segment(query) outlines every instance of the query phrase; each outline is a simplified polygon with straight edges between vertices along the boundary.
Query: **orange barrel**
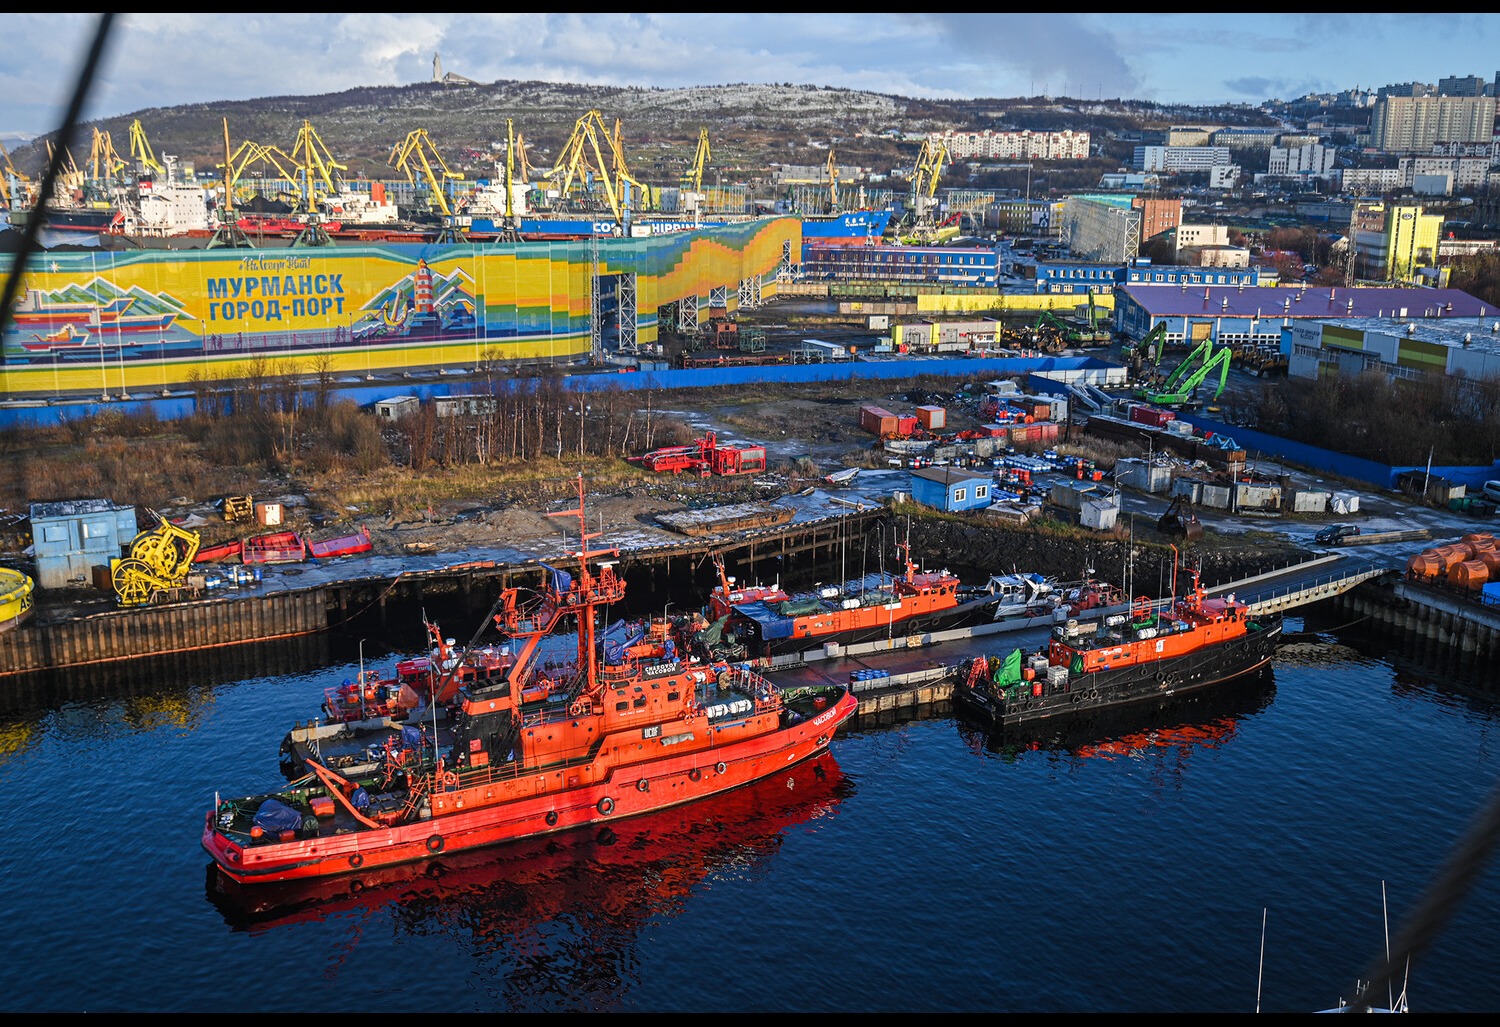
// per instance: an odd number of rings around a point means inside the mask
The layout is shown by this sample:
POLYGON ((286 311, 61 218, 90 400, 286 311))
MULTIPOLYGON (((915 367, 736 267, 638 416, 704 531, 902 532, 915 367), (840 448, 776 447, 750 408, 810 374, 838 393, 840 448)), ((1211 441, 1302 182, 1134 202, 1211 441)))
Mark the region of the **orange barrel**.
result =
POLYGON ((1478 544, 1489 543, 1492 547, 1495 541, 1493 533, 1472 533, 1462 536, 1460 541, 1465 543, 1474 544, 1478 544))
POLYGON ((1494 580, 1500 579, 1500 550, 1489 550, 1480 554, 1477 559, 1482 560, 1486 565, 1489 570, 1491 579, 1494 580))
POLYGON ((1458 563, 1448 571, 1448 581, 1452 584, 1466 589, 1478 591, 1489 579, 1489 569, 1483 560, 1469 560, 1458 563))

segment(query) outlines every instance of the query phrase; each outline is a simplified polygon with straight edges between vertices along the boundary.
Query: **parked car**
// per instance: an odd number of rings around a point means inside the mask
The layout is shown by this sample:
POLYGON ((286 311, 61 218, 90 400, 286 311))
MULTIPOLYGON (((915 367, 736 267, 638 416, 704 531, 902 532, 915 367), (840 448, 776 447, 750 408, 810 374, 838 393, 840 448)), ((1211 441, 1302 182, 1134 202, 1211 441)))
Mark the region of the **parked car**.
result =
POLYGON ((1500 480, 1489 480, 1484 483, 1481 490, 1485 499, 1496 502, 1500 502, 1500 480))
POLYGON ((1327 544, 1337 544, 1350 537, 1357 536, 1362 532, 1358 525, 1339 524, 1327 526, 1316 533, 1315 538, 1317 542, 1327 544))

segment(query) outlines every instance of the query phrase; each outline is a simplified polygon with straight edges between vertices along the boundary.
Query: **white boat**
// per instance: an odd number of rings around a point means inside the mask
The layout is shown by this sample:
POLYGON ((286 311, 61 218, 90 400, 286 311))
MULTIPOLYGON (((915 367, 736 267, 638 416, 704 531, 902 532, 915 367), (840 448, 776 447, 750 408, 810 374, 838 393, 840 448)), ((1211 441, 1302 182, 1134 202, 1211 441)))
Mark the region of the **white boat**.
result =
POLYGON ((824 479, 827 483, 835 485, 845 485, 851 482, 859 474, 859 468, 849 468, 826 475, 824 479))

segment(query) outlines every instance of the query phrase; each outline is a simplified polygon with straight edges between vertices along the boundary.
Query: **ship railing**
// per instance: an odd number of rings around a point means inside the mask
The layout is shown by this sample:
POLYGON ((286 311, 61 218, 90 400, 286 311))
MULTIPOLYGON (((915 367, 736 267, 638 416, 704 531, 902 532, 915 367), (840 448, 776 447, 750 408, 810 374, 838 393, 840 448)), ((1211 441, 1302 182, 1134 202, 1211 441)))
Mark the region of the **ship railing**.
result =
POLYGON ((729 689, 749 696, 754 701, 756 712, 763 712, 778 709, 783 705, 780 689, 768 679, 746 666, 734 664, 721 671, 718 677, 718 683, 721 688, 729 689))

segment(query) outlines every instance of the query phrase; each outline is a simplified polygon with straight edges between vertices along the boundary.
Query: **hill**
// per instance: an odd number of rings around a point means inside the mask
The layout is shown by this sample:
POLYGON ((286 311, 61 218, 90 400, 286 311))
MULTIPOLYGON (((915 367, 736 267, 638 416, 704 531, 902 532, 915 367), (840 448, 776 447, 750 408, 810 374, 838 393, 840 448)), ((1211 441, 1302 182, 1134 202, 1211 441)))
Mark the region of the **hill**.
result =
MULTIPOLYGON (((1246 108, 1207 109, 1173 108, 1126 100, 1084 102, 1051 98, 928 100, 812 85, 746 84, 668 89, 562 84, 533 81, 501 81, 470 85, 419 84, 360 88, 316 96, 286 96, 147 109, 85 125, 73 147, 80 167, 87 156, 93 126, 109 133, 117 149, 128 152, 130 124, 139 118, 156 154, 172 153, 204 170, 224 161, 223 119, 228 119, 232 148, 246 140, 290 150, 306 120, 330 152, 356 176, 391 177, 390 153, 413 129, 425 129, 451 167, 469 174, 493 174, 493 154, 503 152, 507 118, 524 137, 533 165, 545 167, 555 160, 579 118, 596 109, 610 126, 618 117, 627 160, 650 181, 664 182, 690 164, 701 126, 709 128, 715 167, 746 181, 773 163, 822 164, 834 145, 838 162, 885 171, 914 159, 918 134, 941 129, 1090 130, 1109 164, 1127 156, 1134 140, 1119 137, 1188 119, 1211 119, 1220 124, 1264 124, 1265 116, 1246 108)), ((46 157, 42 139, 11 154, 18 169, 39 175, 46 157)))

